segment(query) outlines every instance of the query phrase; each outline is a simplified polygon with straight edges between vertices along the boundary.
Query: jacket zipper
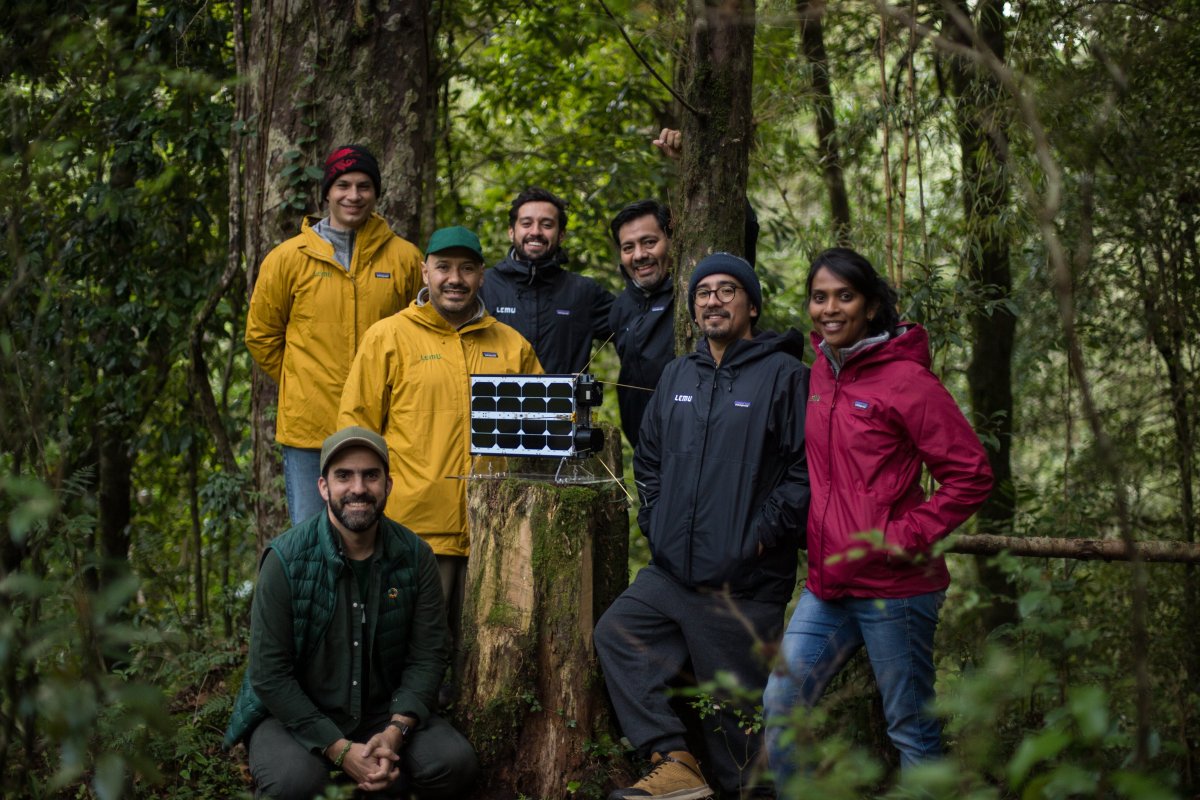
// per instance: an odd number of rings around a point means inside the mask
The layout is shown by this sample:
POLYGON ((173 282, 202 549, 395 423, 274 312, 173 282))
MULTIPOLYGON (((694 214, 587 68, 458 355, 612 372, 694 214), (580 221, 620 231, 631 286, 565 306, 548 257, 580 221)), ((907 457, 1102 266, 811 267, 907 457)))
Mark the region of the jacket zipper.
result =
POLYGON ((837 403, 840 397, 841 377, 840 373, 835 376, 833 397, 830 401, 826 437, 827 448, 826 453, 826 473, 827 477, 826 500, 822 512, 821 527, 822 533, 820 551, 820 564, 824 564, 829 537, 827 533, 826 522, 828 510, 832 499, 832 494, 828 487, 832 485, 833 479, 832 473, 833 463, 832 454, 834 450, 833 438, 834 422, 834 415, 837 403))
POLYGON ((686 559, 687 579, 688 586, 692 585, 692 553, 694 541, 694 532, 696 503, 706 452, 709 427, 718 381, 720 366, 714 366, 708 406, 704 420, 704 430, 699 457, 697 461, 701 468, 697 470, 692 497, 692 510, 688 528, 688 539, 686 559))

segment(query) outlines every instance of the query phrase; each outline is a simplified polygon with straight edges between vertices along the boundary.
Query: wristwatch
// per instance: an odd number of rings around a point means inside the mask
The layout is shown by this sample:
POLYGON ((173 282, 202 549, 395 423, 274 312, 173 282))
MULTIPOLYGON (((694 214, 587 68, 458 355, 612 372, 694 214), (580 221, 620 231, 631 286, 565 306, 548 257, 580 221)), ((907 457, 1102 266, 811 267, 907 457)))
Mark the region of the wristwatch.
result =
POLYGON ((401 747, 407 745, 411 732, 411 726, 407 723, 393 719, 384 727, 394 727, 398 729, 401 735, 401 747))

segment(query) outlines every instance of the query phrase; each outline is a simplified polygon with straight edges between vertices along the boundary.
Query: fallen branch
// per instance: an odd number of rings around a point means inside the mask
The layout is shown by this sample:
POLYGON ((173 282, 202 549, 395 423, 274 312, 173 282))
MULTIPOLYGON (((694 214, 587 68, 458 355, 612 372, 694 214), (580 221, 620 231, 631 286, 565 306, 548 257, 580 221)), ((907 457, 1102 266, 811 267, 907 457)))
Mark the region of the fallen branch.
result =
POLYGON ((1125 541, 1118 539, 1096 539, 1006 536, 986 534, 953 536, 945 552, 960 554, 993 555, 1006 551, 1016 556, 1027 557, 1066 558, 1081 560, 1132 561, 1135 553, 1143 562, 1200 563, 1200 544, 1178 541, 1147 541, 1133 542, 1133 553, 1125 541))

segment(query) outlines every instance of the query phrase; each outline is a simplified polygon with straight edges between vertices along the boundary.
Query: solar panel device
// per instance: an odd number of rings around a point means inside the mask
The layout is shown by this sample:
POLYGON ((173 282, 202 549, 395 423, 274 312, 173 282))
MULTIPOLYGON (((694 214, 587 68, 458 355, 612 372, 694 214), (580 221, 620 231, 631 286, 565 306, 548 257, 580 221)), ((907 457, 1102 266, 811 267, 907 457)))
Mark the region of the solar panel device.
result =
POLYGON ((600 451, 604 442, 603 432, 591 424, 591 409, 602 402, 602 390, 592 374, 583 373, 576 375, 470 375, 471 423, 471 455, 570 458, 584 458, 600 451))

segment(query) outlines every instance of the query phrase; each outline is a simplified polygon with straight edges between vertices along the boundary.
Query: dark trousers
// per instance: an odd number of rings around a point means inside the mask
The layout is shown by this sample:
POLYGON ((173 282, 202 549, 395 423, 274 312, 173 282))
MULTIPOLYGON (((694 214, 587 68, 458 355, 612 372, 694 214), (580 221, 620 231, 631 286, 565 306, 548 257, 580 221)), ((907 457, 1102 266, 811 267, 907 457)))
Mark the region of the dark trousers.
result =
POLYGON ((607 688, 623 732, 643 755, 685 749, 686 725, 673 710, 667 693, 690 663, 696 682, 711 682, 719 671, 731 674, 742 688, 736 697, 718 696, 718 708, 701 710, 702 731, 713 777, 725 797, 736 797, 752 788, 752 776, 760 767, 761 733, 746 733, 768 677, 768 666, 756 652, 756 644, 775 642, 782 627, 785 604, 734 598, 724 593, 689 589, 652 564, 641 570, 629 588, 609 607, 596 626, 593 640, 604 672, 607 688))
MULTIPOLYGON (((478 763, 473 747, 448 722, 434 715, 412 734, 410 741, 401 754, 401 779, 374 797, 395 797, 410 789, 420 798, 460 798, 466 795, 478 772, 478 763)), ((256 784, 256 797, 283 800, 307 800, 323 792, 331 779, 332 762, 322 755, 313 753, 302 746, 278 719, 269 717, 255 728, 248 742, 250 770, 256 784)), ((391 715, 384 715, 362 725, 348 737, 356 742, 364 742, 385 727, 391 715)))

